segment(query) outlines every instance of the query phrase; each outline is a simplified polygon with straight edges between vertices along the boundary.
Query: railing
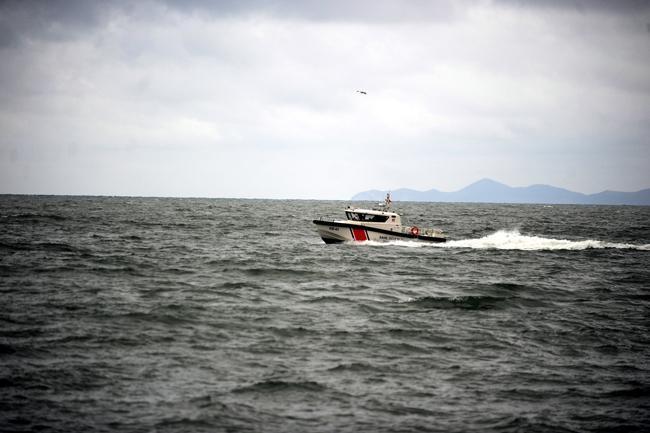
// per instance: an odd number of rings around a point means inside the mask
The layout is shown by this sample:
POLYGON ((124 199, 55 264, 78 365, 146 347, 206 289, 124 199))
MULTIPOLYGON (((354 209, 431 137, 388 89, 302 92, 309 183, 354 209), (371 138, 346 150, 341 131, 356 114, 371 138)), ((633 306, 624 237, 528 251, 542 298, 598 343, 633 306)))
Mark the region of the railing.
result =
MULTIPOLYGON (((430 228, 418 228, 417 232, 419 236, 439 237, 444 235, 444 232, 442 230, 430 228)), ((416 226, 402 226, 400 232, 406 234, 413 234, 413 229, 418 227, 416 226)))

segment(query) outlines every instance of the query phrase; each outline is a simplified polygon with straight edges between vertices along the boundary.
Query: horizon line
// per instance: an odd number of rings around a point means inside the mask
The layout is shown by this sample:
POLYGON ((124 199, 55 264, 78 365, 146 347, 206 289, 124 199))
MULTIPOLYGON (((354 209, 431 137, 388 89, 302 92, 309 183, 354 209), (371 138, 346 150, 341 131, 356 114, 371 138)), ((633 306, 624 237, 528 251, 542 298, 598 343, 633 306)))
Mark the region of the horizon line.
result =
MULTIPOLYGON (((332 199, 289 198, 236 197, 218 197, 196 196, 156 196, 134 195, 113 195, 65 194, 49 194, 27 193, 0 193, 0 197, 14 196, 33 197, 47 197, 106 198, 160 199, 195 199, 218 200, 246 200, 285 201, 321 201, 344 202, 373 202, 376 200, 332 199)), ((394 200, 394 202, 405 203, 440 204, 461 204, 492 205, 497 204, 502 205, 506 205, 561 206, 629 206, 646 207, 650 206, 645 204, 609 204, 587 203, 559 203, 541 202, 537 203, 533 202, 495 202, 461 201, 429 201, 407 200, 394 200)))
MULTIPOLYGON (((229 199, 252 200, 291 200, 314 201, 374 201, 372 200, 361 200, 352 198, 358 195, 374 191, 383 193, 388 192, 393 192, 401 190, 408 190, 420 193, 425 193, 433 190, 442 193, 454 193, 459 192, 468 187, 480 182, 487 181, 503 185, 509 188, 528 188, 534 186, 543 186, 561 189, 567 191, 588 196, 607 192, 620 193, 638 193, 643 191, 650 190, 650 187, 644 188, 634 191, 623 191, 610 189, 606 189, 593 193, 587 193, 571 190, 564 187, 559 187, 551 184, 535 183, 524 186, 512 186, 502 182, 487 177, 483 177, 459 189, 450 191, 445 191, 434 188, 423 190, 405 187, 390 189, 371 189, 354 193, 350 198, 289 198, 285 197, 279 198, 242 196, 238 197, 232 196, 212 196, 190 195, 170 195, 114 194, 109 194, 101 193, 97 194, 79 193, 51 193, 31 192, 27 193, 7 192, 0 192, 0 196, 40 196, 44 197, 48 196, 55 197, 104 197, 109 198, 113 197, 130 198, 185 198, 208 199, 229 199)), ((484 202, 456 202, 459 203, 486 203, 484 202)), ((423 201, 423 203, 432 203, 427 201, 423 201)), ((396 200, 399 201, 410 201, 408 200, 396 200)), ((443 203, 454 203, 452 202, 440 202, 443 203)))

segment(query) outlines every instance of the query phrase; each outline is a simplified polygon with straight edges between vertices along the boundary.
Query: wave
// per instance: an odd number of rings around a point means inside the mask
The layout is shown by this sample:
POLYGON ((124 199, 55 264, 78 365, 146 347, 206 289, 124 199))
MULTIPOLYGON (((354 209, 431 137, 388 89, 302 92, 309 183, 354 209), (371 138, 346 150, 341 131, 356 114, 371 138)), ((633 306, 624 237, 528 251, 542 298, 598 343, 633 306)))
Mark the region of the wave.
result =
POLYGON ((379 246, 388 245, 410 247, 462 248, 477 249, 522 250, 528 251, 606 249, 624 249, 650 251, 650 244, 640 244, 619 243, 588 239, 579 241, 573 240, 549 238, 540 236, 524 235, 517 230, 500 230, 492 234, 480 238, 472 239, 451 240, 444 243, 427 243, 412 241, 404 241, 380 242, 370 241, 355 244, 362 245, 379 246))
POLYGON ((62 242, 0 242, 0 249, 19 251, 38 251, 59 252, 82 253, 89 253, 86 249, 62 242))
POLYGON ((264 380, 266 381, 257 382, 251 385, 237 388, 231 391, 234 393, 247 393, 251 392, 262 393, 289 392, 320 392, 326 390, 325 386, 313 381, 304 381, 292 382, 280 380, 264 380))
POLYGON ((471 310, 487 310, 496 309, 519 308, 531 309, 536 308, 548 307, 549 304, 545 301, 538 297, 517 296, 511 295, 504 296, 494 295, 457 295, 453 296, 426 296, 415 298, 409 298, 403 301, 398 301, 398 304, 425 310, 448 310, 452 309, 471 310))
POLYGON ((35 221, 49 220, 52 221, 64 221, 68 219, 65 216, 56 214, 38 213, 18 213, 14 214, 0 215, 0 218, 5 219, 20 221, 28 220, 35 221))
POLYGON ((468 296, 439 297, 431 296, 427 296, 414 299, 410 299, 400 302, 401 303, 426 309, 468 309, 472 310, 493 309, 500 306, 507 301, 505 297, 483 296, 473 296, 468 296))
POLYGON ((342 363, 328 369, 327 371, 332 372, 366 372, 375 369, 372 365, 361 362, 350 362, 348 363, 342 363))
POLYGON ((329 295, 330 296, 320 296, 303 301, 303 302, 308 303, 332 303, 336 304, 345 303, 352 303, 357 304, 357 300, 352 300, 348 298, 329 295))

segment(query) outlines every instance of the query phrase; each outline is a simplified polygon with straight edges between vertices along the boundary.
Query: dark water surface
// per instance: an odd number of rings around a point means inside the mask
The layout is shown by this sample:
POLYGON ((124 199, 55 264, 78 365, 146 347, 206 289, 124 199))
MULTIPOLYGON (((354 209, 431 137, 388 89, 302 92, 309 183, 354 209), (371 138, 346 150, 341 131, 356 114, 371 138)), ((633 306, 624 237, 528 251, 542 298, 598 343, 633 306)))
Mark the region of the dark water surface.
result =
POLYGON ((310 223, 317 216, 340 217, 346 202, 185 199, 0 196, 0 431, 320 432, 649 431, 650 419, 650 207, 435 204, 405 203, 397 206, 407 223, 443 228, 453 240, 444 246, 409 243, 324 245, 310 223))

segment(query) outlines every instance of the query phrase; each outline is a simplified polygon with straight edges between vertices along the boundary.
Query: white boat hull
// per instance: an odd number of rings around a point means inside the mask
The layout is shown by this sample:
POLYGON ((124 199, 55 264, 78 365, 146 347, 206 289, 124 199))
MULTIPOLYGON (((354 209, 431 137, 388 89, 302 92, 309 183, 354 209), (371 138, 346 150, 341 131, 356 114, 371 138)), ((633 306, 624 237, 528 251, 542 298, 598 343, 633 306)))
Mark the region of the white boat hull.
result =
POLYGON ((413 240, 429 242, 444 242, 447 240, 437 232, 425 233, 413 233, 409 231, 404 231, 397 228, 381 228, 368 225, 338 221, 332 221, 314 220, 319 234, 325 243, 338 243, 352 241, 376 241, 383 242, 399 240, 413 240))

